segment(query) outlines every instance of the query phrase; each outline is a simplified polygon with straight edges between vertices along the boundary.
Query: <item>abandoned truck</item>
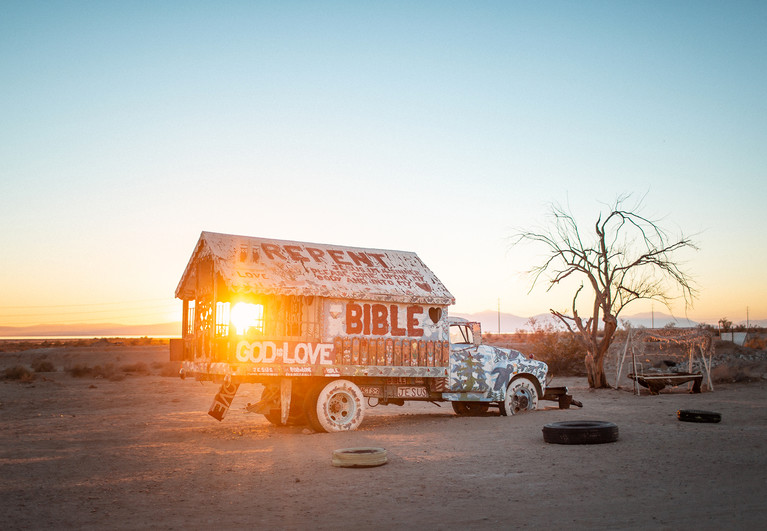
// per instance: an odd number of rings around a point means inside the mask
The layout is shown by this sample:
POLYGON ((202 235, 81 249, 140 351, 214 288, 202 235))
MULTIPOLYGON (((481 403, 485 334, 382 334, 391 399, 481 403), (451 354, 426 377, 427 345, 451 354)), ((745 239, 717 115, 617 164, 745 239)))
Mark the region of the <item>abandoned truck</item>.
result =
POLYGON ((505 416, 535 409, 546 388, 547 365, 514 351, 481 344, 479 324, 448 317, 448 308, 455 298, 415 253, 288 241, 202 232, 177 288, 175 296, 183 301, 182 338, 171 340, 171 360, 182 361, 181 376, 222 383, 208 414, 222 421, 240 385, 254 382, 265 386, 259 402, 247 406, 248 411, 262 414, 273 424, 307 424, 316 431, 331 432, 356 429, 363 420, 366 406, 402 405, 409 400, 450 403, 458 415, 478 415, 495 406, 505 416))

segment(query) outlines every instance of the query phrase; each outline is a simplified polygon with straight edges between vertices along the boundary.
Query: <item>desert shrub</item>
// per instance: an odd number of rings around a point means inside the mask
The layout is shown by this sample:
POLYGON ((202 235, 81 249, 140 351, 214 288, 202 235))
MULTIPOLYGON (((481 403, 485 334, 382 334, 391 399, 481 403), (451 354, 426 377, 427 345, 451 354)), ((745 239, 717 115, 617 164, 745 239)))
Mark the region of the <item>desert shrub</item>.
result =
POLYGON ((94 375, 93 367, 78 364, 71 367, 67 368, 67 372, 73 377, 80 378, 89 377, 93 377, 94 375))
POLYGON ((711 378, 714 383, 732 383, 761 381, 767 373, 767 366, 766 362, 742 360, 732 360, 729 364, 716 366, 711 371, 711 378))
POLYGON ((142 362, 137 362, 132 364, 124 365, 121 368, 122 371, 126 373, 139 374, 146 375, 150 373, 149 368, 146 363, 142 362))
POLYGON ((546 335, 539 341, 533 344, 532 353, 535 359, 548 363, 550 373, 556 376, 586 376, 584 360, 586 353, 582 345, 574 335, 568 332, 555 332, 546 335))
POLYGON ((745 342, 744 346, 748 348, 763 350, 767 349, 767 339, 760 337, 754 337, 745 342))
POLYGON ((35 374, 29 369, 20 365, 16 366, 5 368, 4 375, 5 378, 11 380, 18 380, 22 382, 32 382, 35 378, 35 374))
POLYGON ((527 338, 528 342, 527 353, 536 359, 547 363, 549 367, 549 373, 555 376, 586 376, 584 360, 586 353, 584 348, 575 335, 569 332, 558 331, 551 323, 544 325, 537 324, 527 338))
POLYGON ((156 362, 152 365, 155 369, 159 369, 159 375, 165 377, 179 377, 180 362, 156 362))
POLYGON ((32 361, 31 366, 32 370, 37 373, 51 372, 55 372, 56 370, 55 366, 51 362, 46 360, 39 359, 32 361))
POLYGON ((67 372, 72 376, 78 378, 101 378, 108 379, 112 381, 118 381, 125 378, 125 374, 120 372, 116 371, 113 364, 107 364, 103 366, 99 365, 93 366, 81 365, 77 364, 67 369, 67 372))

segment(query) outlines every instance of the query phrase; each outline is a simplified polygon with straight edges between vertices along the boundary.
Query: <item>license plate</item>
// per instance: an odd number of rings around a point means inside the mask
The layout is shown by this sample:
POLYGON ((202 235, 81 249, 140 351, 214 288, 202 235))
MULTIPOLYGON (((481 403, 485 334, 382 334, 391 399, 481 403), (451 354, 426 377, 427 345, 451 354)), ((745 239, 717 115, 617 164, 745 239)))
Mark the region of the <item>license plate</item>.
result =
POLYGON ((429 396, 427 389, 424 387, 397 387, 397 396, 400 398, 428 398, 429 396))

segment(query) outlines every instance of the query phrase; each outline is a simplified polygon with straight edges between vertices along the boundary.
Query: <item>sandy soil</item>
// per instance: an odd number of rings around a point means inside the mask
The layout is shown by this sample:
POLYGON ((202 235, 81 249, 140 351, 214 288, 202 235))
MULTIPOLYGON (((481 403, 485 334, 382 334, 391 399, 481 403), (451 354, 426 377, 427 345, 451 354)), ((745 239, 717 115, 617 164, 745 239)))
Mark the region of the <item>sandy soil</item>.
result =
POLYGON ((218 388, 213 384, 160 376, 168 347, 108 347, 44 349, 0 355, 0 369, 44 358, 57 366, 58 372, 39 374, 32 383, 0 380, 0 529, 43 528, 239 528, 260 526, 285 529, 346 528, 377 529, 407 528, 442 529, 526 528, 759 528, 767 521, 767 382, 716 385, 716 391, 691 396, 682 389, 670 389, 657 396, 636 396, 621 390, 589 391, 583 378, 556 379, 553 385, 567 385, 585 408, 558 410, 553 402, 542 402, 539 411, 516 417, 457 417, 450 407, 422 404, 370 409, 360 431, 340 434, 315 434, 301 428, 272 427, 263 417, 245 412, 246 403, 256 401, 260 386, 242 386, 227 417, 220 424, 205 413, 218 388), (619 425, 621 439, 617 443, 579 446, 544 444, 540 428, 550 422, 578 419, 609 420, 619 425), (389 464, 369 469, 342 469, 330 465, 334 448, 378 446, 388 449, 389 464), (115 365, 117 378, 75 378, 61 369, 77 364, 92 365, 109 361, 115 365), (720 425, 678 422, 675 411, 682 408, 714 410, 723 414, 720 425), (135 364, 144 363, 153 375, 138 375, 135 364), (134 372, 126 373, 119 368, 133 364, 134 372))

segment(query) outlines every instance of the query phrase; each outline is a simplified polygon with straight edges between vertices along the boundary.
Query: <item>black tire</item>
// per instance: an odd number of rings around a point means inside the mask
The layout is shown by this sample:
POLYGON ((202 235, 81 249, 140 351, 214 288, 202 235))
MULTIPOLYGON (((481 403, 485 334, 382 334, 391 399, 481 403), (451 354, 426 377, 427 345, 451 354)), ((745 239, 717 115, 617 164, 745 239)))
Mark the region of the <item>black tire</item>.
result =
POLYGON ((320 424, 317 409, 317 401, 319 394, 326 383, 322 382, 314 385, 310 387, 306 394, 304 402, 304 409, 308 426, 314 431, 320 433, 325 431, 320 424))
MULTIPOLYGON (((287 421, 285 426, 299 426, 306 425, 307 421, 305 413, 301 404, 293 405, 291 404, 287 421)), ((273 426, 282 426, 281 421, 281 409, 273 409, 263 415, 273 426)))
POLYGON ((337 467, 360 468, 380 466, 386 463, 388 459, 386 450, 382 448, 348 448, 333 450, 332 460, 332 464, 337 467))
POLYGON ((679 421, 705 423, 717 423, 721 421, 721 414, 716 412, 700 410, 678 410, 677 415, 679 421))
POLYGON ((468 402, 454 401, 450 403, 455 413, 460 416, 480 416, 486 414, 489 409, 489 403, 483 402, 468 402))
MULTIPOLYGON (((285 426, 302 426, 308 423, 304 406, 304 402, 306 389, 297 385, 293 385, 291 391, 291 399, 288 418, 285 426)), ((281 419, 281 410, 276 407, 263 415, 273 426, 282 426, 281 419)))
POLYGON ((618 426, 612 422, 602 421, 586 421, 565 421, 548 424, 543 427, 543 438, 545 442, 555 444, 599 444, 613 442, 617 441, 619 436, 618 426))

